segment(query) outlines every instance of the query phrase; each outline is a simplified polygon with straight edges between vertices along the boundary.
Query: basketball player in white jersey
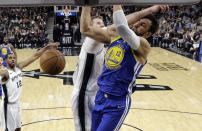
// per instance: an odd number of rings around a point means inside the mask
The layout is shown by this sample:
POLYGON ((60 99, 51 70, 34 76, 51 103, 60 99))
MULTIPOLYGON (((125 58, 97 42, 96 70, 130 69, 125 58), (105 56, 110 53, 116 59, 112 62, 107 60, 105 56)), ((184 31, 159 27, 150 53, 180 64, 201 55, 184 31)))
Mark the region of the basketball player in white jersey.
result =
MULTIPOLYGON (((73 90, 71 98, 71 103, 74 120, 75 130, 78 131, 90 131, 91 129, 91 114, 94 104, 94 102, 95 96, 98 90, 97 80, 102 71, 105 53, 104 44, 96 41, 88 37, 87 36, 81 48, 81 50, 77 66, 73 76, 74 89, 73 90)), ((149 14, 158 12, 159 10, 163 10, 165 6, 161 6, 157 5, 158 6, 153 6, 149 8, 147 8, 141 11, 133 13, 127 16, 128 24, 131 25, 145 16, 149 14)), ((102 28, 105 30, 115 30, 114 26, 112 25, 106 28, 102 19, 103 18, 98 16, 91 18, 91 20, 92 26, 100 28, 102 28)), ((86 27, 82 27, 84 18, 85 20, 86 16, 81 16, 81 21, 80 23, 81 29, 86 27)))
MULTIPOLYGON (((0 57, 0 69, 1 69, 5 68, 3 66, 3 59, 4 58, 0 57)), ((2 98, 2 88, 0 84, 0 101, 2 98)), ((1 119, 0 121, 1 123, 1 119)))
POLYGON ((34 62, 36 60, 50 47, 56 47, 59 45, 56 43, 51 43, 46 46, 35 53, 29 58, 19 63, 16 63, 16 56, 12 53, 6 55, 7 68, 4 70, 0 70, 0 82, 2 85, 3 95, 1 105, 1 111, 2 109, 1 115, 3 131, 20 131, 21 129, 21 111, 20 98, 22 90, 22 69, 27 66, 34 62))
MULTIPOLYGON (((81 50, 77 66, 73 76, 74 89, 73 90, 71 100, 71 104, 74 117, 74 122, 76 131, 82 131, 87 130, 85 131, 90 131, 91 125, 91 112, 94 105, 94 98, 98 89, 97 83, 97 79, 101 72, 105 53, 104 44, 97 42, 94 40, 88 37, 87 36, 81 48, 81 50)), ((102 17, 97 16, 93 18, 92 17, 93 25, 94 26, 101 28, 104 28, 104 23, 102 19, 102 17)))

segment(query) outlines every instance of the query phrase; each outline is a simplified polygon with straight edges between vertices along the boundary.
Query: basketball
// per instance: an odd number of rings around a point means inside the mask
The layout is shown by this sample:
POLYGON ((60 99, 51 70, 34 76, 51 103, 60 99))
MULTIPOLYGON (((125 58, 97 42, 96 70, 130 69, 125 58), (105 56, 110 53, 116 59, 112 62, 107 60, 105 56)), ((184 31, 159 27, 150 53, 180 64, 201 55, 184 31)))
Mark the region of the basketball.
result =
POLYGON ((40 58, 40 66, 44 73, 48 73, 49 74, 54 75, 58 74, 63 71, 64 68, 66 63, 64 56, 61 52, 55 49, 49 49, 51 50, 47 50, 40 58))

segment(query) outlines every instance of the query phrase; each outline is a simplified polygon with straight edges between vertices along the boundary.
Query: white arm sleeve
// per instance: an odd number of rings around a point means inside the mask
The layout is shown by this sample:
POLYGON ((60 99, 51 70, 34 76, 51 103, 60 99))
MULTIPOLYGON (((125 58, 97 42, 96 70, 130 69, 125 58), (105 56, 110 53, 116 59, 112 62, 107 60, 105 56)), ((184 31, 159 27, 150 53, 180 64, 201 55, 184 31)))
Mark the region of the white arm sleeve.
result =
POLYGON ((139 36, 136 35, 134 31, 132 31, 129 27, 125 16, 123 10, 119 10, 113 13, 113 19, 116 29, 117 33, 125 40, 126 40, 131 47, 132 48, 135 50, 137 50, 139 48, 140 44, 140 40, 139 36))

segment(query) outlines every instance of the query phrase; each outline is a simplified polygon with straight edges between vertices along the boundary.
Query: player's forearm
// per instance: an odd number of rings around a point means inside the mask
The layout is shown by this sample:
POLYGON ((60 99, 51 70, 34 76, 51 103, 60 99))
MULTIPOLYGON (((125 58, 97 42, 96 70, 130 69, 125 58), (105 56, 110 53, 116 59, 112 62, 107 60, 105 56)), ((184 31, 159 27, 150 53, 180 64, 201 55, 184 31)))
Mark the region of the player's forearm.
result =
MULTIPOLYGON (((152 13, 151 8, 150 6, 149 8, 147 8, 143 10, 137 12, 131 13, 133 14, 126 15, 126 20, 127 18, 128 25, 132 25, 133 24, 137 21, 146 16, 152 13)), ((122 7, 119 5, 114 5, 113 10, 114 12, 118 10, 122 10, 122 7)), ((114 24, 108 27, 110 30, 115 30, 115 28, 114 24)))
POLYGON ((123 10, 122 9, 121 5, 114 5, 113 8, 113 12, 115 12, 119 10, 123 10))
POLYGON ((16 58, 17 61, 17 54, 13 46, 11 44, 11 49, 14 54, 16 58))
POLYGON ((48 46, 46 46, 42 48, 33 55, 34 58, 37 59, 47 50, 48 50, 48 46))
POLYGON ((140 44, 140 39, 129 27, 124 13, 121 7, 122 6, 114 6, 113 18, 114 24, 116 28, 117 33, 125 40, 127 41, 131 48, 134 48, 132 49, 137 50, 139 48, 140 44))
POLYGON ((91 7, 89 6, 84 6, 86 7, 82 7, 82 10, 80 22, 80 32, 85 35, 85 33, 89 31, 89 27, 93 25, 92 24, 90 13, 91 7))
POLYGON ((16 58, 16 62, 17 60, 17 54, 15 50, 13 50, 13 52, 16 58))
POLYGON ((147 8, 143 10, 136 12, 133 13, 126 16, 127 22, 128 20, 128 25, 130 25, 136 22, 137 21, 138 21, 142 18, 150 14, 152 14, 151 7, 150 7, 148 8, 147 8))
POLYGON ((27 66, 29 65, 40 57, 48 48, 48 46, 46 46, 44 47, 35 53, 34 54, 33 56, 29 58, 22 62, 18 63, 18 67, 21 69, 22 69, 27 66))
POLYGON ((46 50, 48 50, 49 47, 56 47, 60 44, 58 43, 51 43, 47 45, 35 53, 34 54, 32 57, 30 57, 23 61, 19 63, 18 62, 18 66, 21 70, 22 69, 30 64, 40 57, 46 50))

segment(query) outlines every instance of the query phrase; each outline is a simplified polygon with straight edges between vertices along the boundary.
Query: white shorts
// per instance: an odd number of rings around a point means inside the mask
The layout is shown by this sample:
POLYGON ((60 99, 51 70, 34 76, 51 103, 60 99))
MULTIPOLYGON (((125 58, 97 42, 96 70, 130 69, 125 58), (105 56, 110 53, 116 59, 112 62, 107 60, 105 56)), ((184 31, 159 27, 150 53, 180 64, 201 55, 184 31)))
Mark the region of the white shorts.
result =
POLYGON ((84 100, 79 102, 79 91, 77 91, 73 90, 71 98, 71 104, 74 120, 75 130, 78 131, 82 131, 81 126, 81 122, 80 120, 81 116, 79 116, 79 110, 84 110, 85 113, 83 114, 85 118, 85 130, 87 131, 91 131, 91 115, 94 104, 95 94, 96 96, 97 91, 95 92, 90 92, 92 93, 86 92, 85 93, 85 97, 84 97, 85 99, 84 100), (86 108, 83 109, 79 109, 79 104, 82 104, 80 103, 84 103, 84 107, 86 108))
POLYGON ((21 128, 21 108, 20 104, 7 104, 7 124, 6 126, 5 119, 5 115, 4 106, 5 105, 1 104, 1 123, 3 130, 4 131, 7 125, 8 130, 11 131, 15 131, 15 129, 20 128, 21 128))

